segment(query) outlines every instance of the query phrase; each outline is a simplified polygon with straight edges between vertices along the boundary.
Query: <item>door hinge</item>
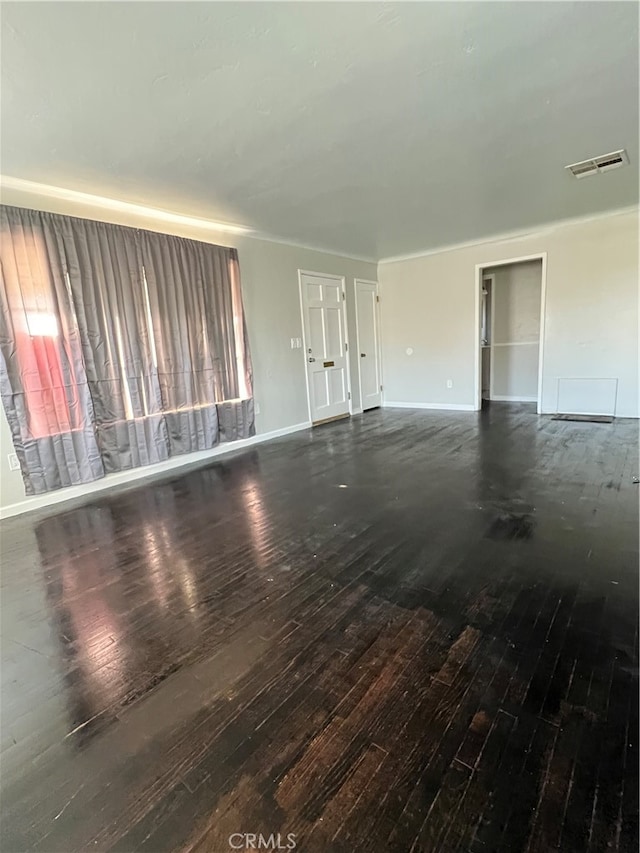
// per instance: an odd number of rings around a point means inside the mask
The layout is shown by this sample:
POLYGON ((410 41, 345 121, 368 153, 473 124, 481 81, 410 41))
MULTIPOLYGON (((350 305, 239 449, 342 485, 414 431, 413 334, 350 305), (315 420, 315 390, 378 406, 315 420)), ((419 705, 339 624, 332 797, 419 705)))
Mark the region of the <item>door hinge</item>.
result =
POLYGON ((348 351, 348 343, 345 342, 345 351, 348 351))
POLYGON ((348 398, 350 401, 351 397, 351 393, 349 392, 348 392, 348 398))
POLYGON ((380 303, 380 299, 379 295, 376 295, 376 302, 380 303))
POLYGON ((383 389, 383 387, 381 384, 380 386, 380 390, 382 393, 383 389))
POLYGON ((346 299, 346 295, 344 291, 342 293, 342 299, 344 300, 346 299))

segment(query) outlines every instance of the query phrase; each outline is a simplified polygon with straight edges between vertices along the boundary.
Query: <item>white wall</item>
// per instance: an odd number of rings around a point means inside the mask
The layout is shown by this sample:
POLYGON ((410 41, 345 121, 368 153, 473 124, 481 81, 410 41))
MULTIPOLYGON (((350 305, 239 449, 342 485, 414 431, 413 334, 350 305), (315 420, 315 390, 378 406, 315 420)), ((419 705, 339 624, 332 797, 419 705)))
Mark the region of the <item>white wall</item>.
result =
POLYGON ((542 262, 538 260, 490 268, 486 272, 495 276, 495 280, 492 292, 494 326, 492 330, 493 343, 538 341, 540 325, 540 299, 542 268, 542 262))
MULTIPOLYGON (((304 350, 290 348, 290 338, 302 336, 298 278, 298 268, 340 275, 346 277, 348 328, 350 355, 352 401, 357 409, 360 398, 356 353, 355 304, 354 278, 376 279, 376 264, 283 244, 232 235, 189 226, 164 226, 155 219, 146 219, 73 202, 56 200, 5 190, 2 195, 2 203, 144 228, 238 248, 244 301, 249 332, 254 374, 254 394, 261 411, 256 416, 256 432, 260 435, 309 422, 305 376, 304 350)), ((3 408, 0 417, 0 511, 23 501, 25 507, 42 505, 42 498, 25 498, 21 474, 8 469, 7 455, 14 448, 3 408)), ((133 471, 133 476, 158 470, 163 466, 151 466, 133 471)), ((62 494, 76 493, 77 487, 50 493, 54 500, 62 494)), ((123 482, 123 475, 113 475, 105 480, 123 482)), ((180 458, 186 464, 194 454, 180 458)))
POLYGON ((490 359, 493 378, 491 398, 495 400, 536 400, 538 392, 538 379, 542 262, 539 260, 501 266, 485 271, 494 277, 491 292, 492 318, 490 359))
POLYGON ((556 225, 538 233, 459 247, 408 259, 379 263, 378 276, 380 284, 385 402, 474 407, 475 403, 475 264, 490 265, 510 259, 547 252, 547 275, 542 400, 543 412, 555 412, 559 377, 618 378, 617 417, 638 417, 638 212, 627 211, 591 220, 556 225), (410 357, 405 351, 410 346, 414 351, 410 357), (447 389, 447 380, 451 379, 454 387, 447 389))

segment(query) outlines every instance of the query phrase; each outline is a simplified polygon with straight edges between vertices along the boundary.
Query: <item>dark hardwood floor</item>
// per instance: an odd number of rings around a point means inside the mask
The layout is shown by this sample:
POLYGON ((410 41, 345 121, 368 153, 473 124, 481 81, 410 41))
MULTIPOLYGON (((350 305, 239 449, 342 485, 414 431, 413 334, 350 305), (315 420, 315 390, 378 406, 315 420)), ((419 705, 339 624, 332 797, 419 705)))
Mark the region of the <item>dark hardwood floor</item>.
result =
POLYGON ((2 851, 192 851, 202 853, 258 848, 259 834, 306 851, 636 851, 638 847, 638 554, 638 423, 586 424, 539 419, 528 406, 495 405, 482 415, 383 410, 264 444, 163 481, 98 497, 86 505, 2 522, 2 851))

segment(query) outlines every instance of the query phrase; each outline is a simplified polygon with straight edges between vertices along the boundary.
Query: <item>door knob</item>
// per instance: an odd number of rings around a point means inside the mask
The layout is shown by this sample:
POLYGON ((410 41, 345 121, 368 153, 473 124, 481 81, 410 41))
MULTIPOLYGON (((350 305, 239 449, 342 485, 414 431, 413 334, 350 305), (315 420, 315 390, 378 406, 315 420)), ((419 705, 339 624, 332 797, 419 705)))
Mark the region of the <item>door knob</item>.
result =
POLYGON ((360 357, 362 358, 366 357, 366 353, 360 353, 360 357))
POLYGON ((316 361, 315 357, 309 357, 308 361, 311 363, 311 362, 315 362, 316 361))

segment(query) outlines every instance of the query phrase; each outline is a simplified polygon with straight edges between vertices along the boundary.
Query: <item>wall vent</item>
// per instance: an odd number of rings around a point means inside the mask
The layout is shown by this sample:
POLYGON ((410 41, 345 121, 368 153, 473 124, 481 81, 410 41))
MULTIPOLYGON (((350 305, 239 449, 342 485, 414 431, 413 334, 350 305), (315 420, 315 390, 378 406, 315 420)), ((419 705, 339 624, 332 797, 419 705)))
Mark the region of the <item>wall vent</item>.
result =
POLYGON ((623 149, 566 166, 565 168, 571 172, 573 176, 579 179, 588 176, 606 172, 630 164, 626 150, 623 149))

